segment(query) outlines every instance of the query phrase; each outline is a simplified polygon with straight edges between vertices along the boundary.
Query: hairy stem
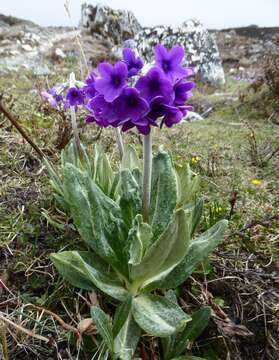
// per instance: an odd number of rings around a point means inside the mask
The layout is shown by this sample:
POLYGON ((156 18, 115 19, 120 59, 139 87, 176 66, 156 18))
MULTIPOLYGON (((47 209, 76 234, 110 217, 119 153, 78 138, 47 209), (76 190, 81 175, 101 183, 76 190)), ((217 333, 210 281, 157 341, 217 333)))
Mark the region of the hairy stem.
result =
MULTIPOLYGON (((83 158, 83 152, 80 141, 78 129, 77 124, 76 115, 75 106, 70 106, 71 123, 74 137, 76 148, 78 152, 81 161, 83 158)), ((70 75, 69 84, 70 82, 70 87, 74 87, 75 85, 75 74, 72 72, 70 75)))
POLYGON ((145 222, 149 222, 149 209, 150 205, 151 187, 152 164, 152 139, 151 132, 148 136, 144 136, 144 140, 143 145, 144 146, 143 151, 143 188, 142 207, 142 211, 143 219, 145 222))
POLYGON ((124 149, 123 138, 121 132, 121 131, 118 127, 114 130, 116 131, 116 135, 117 143, 120 155, 120 158, 122 158, 124 153, 124 149))

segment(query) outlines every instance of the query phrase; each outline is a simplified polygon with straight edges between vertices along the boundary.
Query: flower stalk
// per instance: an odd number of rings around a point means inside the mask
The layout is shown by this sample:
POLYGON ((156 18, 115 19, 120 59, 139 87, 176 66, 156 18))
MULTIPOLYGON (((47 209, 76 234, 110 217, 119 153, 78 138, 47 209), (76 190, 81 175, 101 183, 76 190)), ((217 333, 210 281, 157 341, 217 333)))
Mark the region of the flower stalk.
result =
MULTIPOLYGON (((76 114, 75 106, 70 106, 71 125, 72 127, 76 148, 78 152, 80 160, 84 159, 83 158, 83 152, 80 141, 78 129, 77 125, 76 114)), ((75 74, 72 72, 70 75, 69 81, 70 87, 75 87, 76 80, 75 78, 75 74)))
POLYGON ((151 186, 152 164, 152 138, 151 131, 148 135, 144 136, 143 147, 143 187, 142 208, 142 213, 144 222, 149 222, 149 210, 150 204, 151 190, 151 186))

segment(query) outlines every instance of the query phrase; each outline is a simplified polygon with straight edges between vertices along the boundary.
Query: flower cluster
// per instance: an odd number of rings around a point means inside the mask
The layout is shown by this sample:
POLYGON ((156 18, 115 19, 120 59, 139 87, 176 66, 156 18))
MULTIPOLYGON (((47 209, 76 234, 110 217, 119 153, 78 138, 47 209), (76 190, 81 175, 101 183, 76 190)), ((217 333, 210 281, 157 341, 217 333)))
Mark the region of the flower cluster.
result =
POLYGON ((63 103, 66 108, 67 108, 65 99, 62 90, 64 90, 59 88, 59 87, 52 87, 47 91, 45 90, 41 92, 41 97, 49 103, 52 108, 57 108, 59 103, 63 103))
POLYGON ((192 96, 193 82, 186 79, 194 73, 192 68, 186 68, 182 66, 184 51, 182 47, 176 46, 169 51, 163 46, 159 44, 155 48, 155 64, 143 75, 139 75, 144 65, 143 60, 135 54, 133 50, 126 47, 123 51, 123 59, 113 65, 109 63, 101 63, 98 67, 98 74, 94 71, 89 74, 82 88, 74 87, 70 88, 67 95, 67 100, 71 106, 84 104, 89 113, 86 120, 87 124, 94 122, 103 127, 111 126, 120 128, 124 131, 136 127, 141 134, 148 135, 152 126, 165 126, 170 127, 181 121, 193 107, 185 105, 186 101, 192 96))

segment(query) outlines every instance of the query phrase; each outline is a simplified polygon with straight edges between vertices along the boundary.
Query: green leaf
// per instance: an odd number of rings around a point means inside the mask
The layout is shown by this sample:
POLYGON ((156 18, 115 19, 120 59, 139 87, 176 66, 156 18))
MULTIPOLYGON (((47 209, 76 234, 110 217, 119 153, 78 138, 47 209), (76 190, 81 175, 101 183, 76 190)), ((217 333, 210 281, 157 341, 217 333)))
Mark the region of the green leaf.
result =
POLYGON ((113 184, 112 182, 111 190, 109 196, 112 199, 116 201, 118 199, 119 195, 119 184, 120 174, 118 173, 116 173, 114 179, 113 184))
POLYGON ((226 229, 228 224, 228 220, 221 220, 216 224, 200 236, 194 239, 191 244, 188 252, 183 261, 177 266, 163 279, 154 283, 152 289, 157 288, 175 288, 185 281, 188 276, 194 271, 195 267, 209 255, 224 238, 224 233, 226 229))
MULTIPOLYGON (((172 336, 161 338, 160 341, 162 346, 164 357, 166 360, 170 358, 170 355, 175 344, 176 338, 176 334, 173 334, 172 336)), ((175 292, 176 291, 170 290, 166 292, 165 297, 169 300, 176 304, 178 306, 179 306, 175 292)))
POLYGON ((148 249, 140 264, 139 265, 131 266, 130 274, 132 279, 142 287, 143 287, 154 281, 159 279, 163 276, 165 277, 175 266, 181 262, 187 253, 190 240, 190 217, 183 209, 179 209, 175 213, 172 220, 166 229, 156 242, 148 249))
POLYGON ((139 187, 139 192, 141 195, 142 198, 142 188, 143 178, 142 173, 140 169, 137 168, 132 170, 132 174, 134 178, 137 182, 139 187))
POLYGON ((195 204, 195 205, 192 211, 192 222, 191 237, 192 237, 198 226, 200 222, 202 216, 203 206, 203 199, 199 199, 195 204))
POLYGON ((54 264, 61 275, 74 286, 85 289, 91 289, 95 286, 105 293, 114 298, 121 301, 125 301, 129 293, 123 288, 122 284, 117 275, 111 268, 111 267, 95 254, 91 252, 81 251, 82 252, 74 251, 66 251, 60 253, 52 254, 51 258, 54 264))
POLYGON ((69 204, 65 201, 65 197, 63 193, 63 195, 61 195, 57 193, 58 194, 54 194, 54 198, 57 204, 58 208, 62 210, 64 212, 69 216, 70 216, 70 209, 69 204))
POLYGON ((129 169, 125 169, 120 172, 120 205, 122 212, 123 218, 128 228, 132 227, 132 222, 135 216, 140 212, 141 208, 141 199, 139 191, 139 187, 137 182, 129 169))
POLYGON ((77 150, 75 141, 73 140, 72 140, 65 149, 62 150, 61 155, 62 171, 65 166, 67 162, 73 165, 82 170, 87 170, 91 177, 92 171, 92 166, 85 147, 81 143, 81 148, 83 155, 82 161, 80 158, 79 154, 77 150))
POLYGON ((151 226, 143 221, 142 215, 139 214, 135 217, 133 227, 130 229, 128 237, 128 242, 130 245, 129 253, 130 255, 129 264, 136 265, 140 263, 144 255, 146 250, 150 244, 153 235, 151 226))
POLYGON ((69 251, 65 251, 67 252, 54 253, 50 255, 52 261, 59 272, 63 277, 65 279, 72 285, 79 288, 88 290, 92 290, 95 285, 93 281, 87 277, 87 273, 80 265, 80 260, 79 256, 81 256, 89 262, 93 261, 89 252, 80 252, 78 257, 73 252, 69 251))
POLYGON ((175 334, 172 335, 167 337, 161 338, 160 337, 160 342, 162 347, 163 357, 165 360, 169 360, 170 359, 169 355, 171 352, 174 346, 175 340, 175 334))
MULTIPOLYGON (((201 334, 208 325, 210 319, 211 313, 211 308, 208 306, 204 306, 206 307, 203 307, 197 311, 192 315, 192 320, 188 325, 187 323, 187 327, 184 332, 188 339, 192 342, 196 340, 201 334)), ((181 336, 182 338, 182 333, 181 336)))
POLYGON ((69 163, 73 165, 78 166, 78 154, 76 150, 76 145, 75 147, 74 141, 70 141, 66 148, 61 151, 61 159, 62 167, 63 167, 68 163, 69 163))
POLYGON ((125 244, 127 236, 127 231, 122 219, 121 209, 116 203, 103 193, 97 185, 93 181, 87 172, 81 171, 70 164, 66 164, 64 169, 65 195, 67 203, 69 203, 71 213, 74 223, 82 238, 97 254, 108 262, 125 276, 127 273, 127 266, 124 261, 122 250, 125 244))
POLYGON ((118 358, 122 360, 133 360, 133 355, 135 351, 141 334, 141 330, 137 324, 134 320, 130 312, 125 322, 114 342, 114 353, 117 354, 118 358))
POLYGON ((177 181, 178 189, 178 207, 183 206, 195 200, 195 197, 199 187, 199 177, 192 172, 188 163, 183 166, 176 166, 177 181))
POLYGON ((96 183, 105 194, 108 195, 110 194, 114 180, 114 174, 107 156, 103 150, 103 148, 98 144, 95 145, 94 170, 94 180, 96 183))
POLYGON ((110 321, 109 316, 102 311, 99 307, 93 306, 95 307, 91 307, 91 316, 94 322, 99 333, 103 339, 106 345, 111 352, 113 351, 113 340, 112 329, 110 321))
POLYGON ((44 163, 46 167, 51 180, 50 181, 52 186, 58 194, 62 195, 62 197, 64 193, 63 189, 63 185, 62 181, 58 175, 55 171, 53 167, 48 161, 45 157, 44 159, 44 163))
POLYGON ((170 360, 206 360, 206 359, 194 356, 181 356, 173 358, 170 360))
POLYGON ((132 170, 137 169, 135 168, 141 169, 141 163, 138 157, 137 153, 135 149, 132 145, 128 144, 130 145, 125 146, 124 153, 122 159, 121 166, 121 170, 126 169, 132 170))
POLYGON ((168 290, 165 295, 165 297, 169 300, 173 302, 177 305, 178 305, 177 297, 175 291, 173 290, 168 290))
POLYGON ((131 297, 128 297, 126 301, 124 302, 117 308, 113 324, 113 335, 114 339, 116 337, 126 321, 129 315, 131 308, 132 301, 131 297))
POLYGON ((176 177, 174 169, 172 162, 171 157, 167 152, 160 151, 157 156, 153 160, 152 179, 151 198, 150 211, 151 223, 154 236, 154 242, 159 236, 164 231, 171 220, 173 212, 176 206, 177 196, 177 190, 176 177))
POLYGON ((204 330, 207 326, 211 315, 211 307, 203 307, 192 315, 192 320, 187 324, 185 328, 177 337, 175 341, 175 345, 174 349, 172 353, 172 357, 178 356, 185 351, 188 341, 193 342, 204 330))
POLYGON ((132 308, 132 313, 136 322, 144 331, 150 335, 162 337, 166 337, 171 335, 178 331, 182 330, 187 322, 191 320, 190 316, 183 312, 181 308, 173 302, 164 297, 150 294, 148 295, 142 294, 133 299, 132 308))

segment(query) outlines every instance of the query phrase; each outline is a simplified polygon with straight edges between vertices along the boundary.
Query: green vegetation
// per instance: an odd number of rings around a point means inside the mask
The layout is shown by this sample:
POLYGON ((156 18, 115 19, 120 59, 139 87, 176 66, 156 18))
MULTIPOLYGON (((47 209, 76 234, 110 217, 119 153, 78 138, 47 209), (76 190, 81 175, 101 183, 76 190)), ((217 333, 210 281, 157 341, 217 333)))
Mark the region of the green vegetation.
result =
MULTIPOLYGON (((278 150, 279 146, 279 129, 276 120, 276 102, 265 85, 256 93, 246 83, 229 80, 225 88, 220 91, 221 95, 208 92, 196 95, 193 101, 199 104, 206 100, 213 109, 205 121, 182 124, 169 130, 160 132, 160 136, 165 148, 171 150, 175 160, 181 164, 189 162, 202 179, 202 192, 205 203, 205 214, 197 232, 204 231, 224 217, 230 220, 225 240, 208 260, 181 286, 175 290, 180 303, 190 315, 203 305, 212 307, 212 315, 209 326, 195 342, 188 341, 187 354, 203 357, 210 360, 231 358, 252 359, 275 359, 278 352, 278 264, 279 260, 278 247, 279 214, 278 210, 279 168, 278 150), (275 114, 270 118, 270 107, 275 114)), ((56 206, 45 168, 29 145, 25 143, 10 123, 0 115, 0 173, 1 177, 0 198, 0 339, 4 356, 7 347, 9 359, 45 359, 64 358, 91 359, 88 349, 94 347, 95 326, 83 319, 90 318, 89 305, 105 305, 104 300, 93 292, 79 291, 65 284, 52 265, 49 254, 61 250, 82 249, 82 244, 71 223, 64 224, 66 216, 56 206), (80 350, 76 329, 85 336, 83 351, 80 350)), ((0 88, 5 103, 19 119, 35 141, 59 169, 58 135, 62 132, 60 115, 44 106, 33 89, 45 88, 46 84, 24 70, 0 77, 0 88)), ((157 359, 159 352, 158 342, 146 336, 138 347, 138 357, 157 359)), ((112 130, 103 130, 99 139, 111 159, 116 161, 118 156, 112 130)), ((92 126, 82 130, 81 138, 89 147, 95 143, 98 129, 92 126)), ((139 149, 140 139, 134 132, 126 136, 139 149)), ((47 81, 54 84, 65 76, 56 69, 52 70, 60 76, 55 75, 47 81)), ((159 136, 159 130, 154 133, 155 152, 159 136)))

